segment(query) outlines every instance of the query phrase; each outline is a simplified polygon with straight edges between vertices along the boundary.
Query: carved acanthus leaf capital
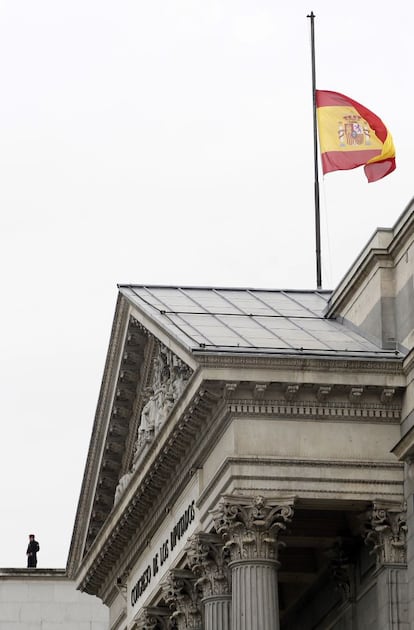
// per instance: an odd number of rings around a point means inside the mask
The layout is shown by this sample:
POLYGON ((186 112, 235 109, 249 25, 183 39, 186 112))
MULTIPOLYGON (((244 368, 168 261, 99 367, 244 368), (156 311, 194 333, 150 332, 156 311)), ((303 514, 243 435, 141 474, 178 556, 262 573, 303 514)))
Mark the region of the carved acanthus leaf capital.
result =
POLYGON ((170 612, 167 607, 157 606, 149 606, 142 609, 135 623, 136 630, 172 630, 174 627, 170 620, 170 612))
POLYGON ((377 567, 386 564, 406 564, 406 538, 407 534, 406 515, 406 505, 374 503, 372 509, 365 514, 366 520, 364 527, 364 533, 365 543, 373 548, 377 558, 377 567))
POLYGON ((186 547, 187 559, 190 567, 197 579, 196 585, 200 587, 202 591, 203 598, 215 595, 226 595, 230 593, 230 573, 228 565, 230 557, 228 548, 223 545, 223 541, 221 537, 214 534, 200 533, 194 535, 190 538, 186 547))
POLYGON ((136 630, 156 630, 158 622, 158 620, 144 609, 140 614, 140 615, 136 622, 135 626, 136 630))
POLYGON ((280 532, 285 530, 287 525, 293 517, 293 498, 276 500, 268 499, 261 496, 249 497, 229 495, 221 499, 218 509, 212 512, 216 532, 222 536, 230 552, 231 561, 256 559, 277 560, 279 547, 283 544, 278 540, 280 532))
POLYGON ((146 607, 141 610, 135 622, 135 626, 133 626, 133 630, 170 630, 172 626, 169 619, 170 613, 167 608, 159 607, 146 607))
POLYGON ((176 625, 178 630, 202 630, 201 602, 195 579, 191 571, 174 569, 169 571, 161 587, 164 600, 172 612, 170 618, 176 625))

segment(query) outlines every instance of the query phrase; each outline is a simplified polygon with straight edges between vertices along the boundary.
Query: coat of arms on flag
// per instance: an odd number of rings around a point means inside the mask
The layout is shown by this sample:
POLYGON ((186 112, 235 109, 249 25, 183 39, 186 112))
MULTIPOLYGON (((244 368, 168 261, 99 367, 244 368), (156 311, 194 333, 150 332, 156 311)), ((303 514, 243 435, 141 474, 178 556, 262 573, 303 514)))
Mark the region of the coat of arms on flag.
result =
POLYGON ((370 145, 370 133, 368 123, 359 116, 353 115, 343 116, 343 121, 339 121, 338 126, 338 135, 341 146, 345 146, 344 141, 345 140, 347 146, 353 146, 370 145))
POLYGON ((321 154, 324 174, 337 170, 348 170, 364 165, 367 178, 371 182, 380 179, 395 170, 395 150, 391 135, 379 117, 359 103, 342 94, 334 92, 316 90, 317 112, 321 154))

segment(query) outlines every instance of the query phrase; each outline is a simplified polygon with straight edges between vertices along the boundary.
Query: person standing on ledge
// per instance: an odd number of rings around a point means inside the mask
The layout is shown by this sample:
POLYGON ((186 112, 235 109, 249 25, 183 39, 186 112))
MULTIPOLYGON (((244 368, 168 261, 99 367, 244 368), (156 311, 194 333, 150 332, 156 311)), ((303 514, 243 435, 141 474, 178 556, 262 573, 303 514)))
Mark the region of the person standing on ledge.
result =
POLYGON ((37 564, 37 553, 40 549, 39 544, 35 539, 35 535, 31 534, 29 536, 29 542, 26 553, 27 557, 27 568, 36 568, 37 564))

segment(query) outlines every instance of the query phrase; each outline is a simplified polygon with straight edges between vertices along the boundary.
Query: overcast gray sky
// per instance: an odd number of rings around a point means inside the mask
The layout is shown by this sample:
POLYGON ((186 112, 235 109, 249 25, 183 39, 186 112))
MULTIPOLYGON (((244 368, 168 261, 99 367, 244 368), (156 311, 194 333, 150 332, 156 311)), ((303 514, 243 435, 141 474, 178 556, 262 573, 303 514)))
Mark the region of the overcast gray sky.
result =
POLYGON ((315 288, 310 35, 308 12, 315 11, 318 87, 345 93, 379 114, 393 135, 397 151, 397 171, 379 182, 367 184, 363 169, 326 175, 321 186, 323 278, 324 289, 336 285, 377 226, 391 227, 413 196, 414 89, 412 79, 412 29, 414 9, 410 0, 349 0, 345 5, 327 0, 281 2, 262 0, 4 0, 0 1, 0 176, 2 305, 0 335, 1 402, 2 422, 0 465, 2 511, 0 546, 0 567, 25 567, 27 535, 35 532, 40 542, 39 567, 65 566, 117 295, 116 284, 125 282, 287 288, 315 288))

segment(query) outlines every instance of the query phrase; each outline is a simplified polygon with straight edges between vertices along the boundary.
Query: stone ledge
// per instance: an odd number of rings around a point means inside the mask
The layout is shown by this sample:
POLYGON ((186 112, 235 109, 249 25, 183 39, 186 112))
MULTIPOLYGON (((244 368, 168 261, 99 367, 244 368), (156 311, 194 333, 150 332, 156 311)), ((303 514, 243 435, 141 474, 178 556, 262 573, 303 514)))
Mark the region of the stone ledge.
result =
POLYGON ((51 568, 0 568, 0 579, 54 579, 52 580, 61 579, 69 580, 65 569, 51 568))

